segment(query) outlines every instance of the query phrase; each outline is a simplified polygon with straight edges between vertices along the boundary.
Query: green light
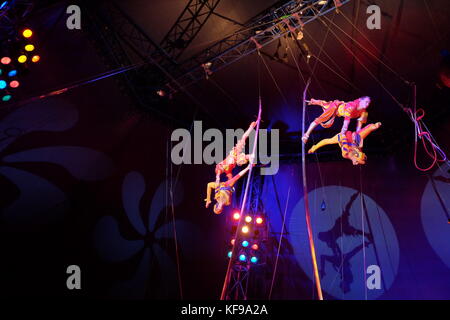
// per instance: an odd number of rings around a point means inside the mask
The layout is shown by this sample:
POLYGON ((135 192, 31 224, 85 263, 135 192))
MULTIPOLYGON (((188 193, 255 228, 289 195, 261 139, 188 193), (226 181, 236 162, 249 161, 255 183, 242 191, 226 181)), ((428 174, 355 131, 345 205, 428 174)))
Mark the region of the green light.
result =
POLYGON ((11 95, 5 95, 2 99, 2 101, 6 102, 10 100, 12 97, 11 95))

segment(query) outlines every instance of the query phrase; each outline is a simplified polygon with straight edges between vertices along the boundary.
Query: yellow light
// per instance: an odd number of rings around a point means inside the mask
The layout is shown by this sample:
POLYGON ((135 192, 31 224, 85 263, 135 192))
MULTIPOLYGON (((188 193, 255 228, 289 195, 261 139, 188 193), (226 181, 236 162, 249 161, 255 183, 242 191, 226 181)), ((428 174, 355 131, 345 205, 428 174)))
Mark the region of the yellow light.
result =
POLYGON ((22 35, 26 38, 30 38, 33 34, 33 32, 29 29, 25 29, 22 34, 24 34, 22 35))
POLYGON ((249 228, 247 226, 243 226, 245 227, 242 227, 242 232, 244 233, 248 233, 249 232, 249 228))
POLYGON ((36 55, 32 57, 32 62, 35 63, 39 61, 40 60, 40 56, 36 55))
POLYGON ((18 62, 21 63, 25 63, 27 61, 27 57, 24 55, 22 55, 18 57, 18 62))
POLYGON ((33 51, 35 49, 34 45, 30 44, 29 44, 25 46, 25 50, 29 52, 33 51))
POLYGON ((261 224, 263 221, 263 219, 259 217, 256 219, 257 224, 261 224))
POLYGON ((250 216, 246 216, 245 219, 246 222, 249 223, 252 221, 252 217, 250 216))

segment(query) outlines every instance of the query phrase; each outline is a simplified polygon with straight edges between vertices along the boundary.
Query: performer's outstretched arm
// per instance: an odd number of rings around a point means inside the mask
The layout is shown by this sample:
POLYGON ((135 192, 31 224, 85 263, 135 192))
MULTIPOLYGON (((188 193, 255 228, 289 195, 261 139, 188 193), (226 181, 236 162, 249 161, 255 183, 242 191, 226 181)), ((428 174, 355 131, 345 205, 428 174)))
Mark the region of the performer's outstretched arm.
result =
POLYGON ((334 137, 326 139, 321 140, 320 142, 313 146, 308 150, 308 153, 313 153, 318 149, 326 145, 333 144, 338 144, 338 135, 335 135, 334 137))

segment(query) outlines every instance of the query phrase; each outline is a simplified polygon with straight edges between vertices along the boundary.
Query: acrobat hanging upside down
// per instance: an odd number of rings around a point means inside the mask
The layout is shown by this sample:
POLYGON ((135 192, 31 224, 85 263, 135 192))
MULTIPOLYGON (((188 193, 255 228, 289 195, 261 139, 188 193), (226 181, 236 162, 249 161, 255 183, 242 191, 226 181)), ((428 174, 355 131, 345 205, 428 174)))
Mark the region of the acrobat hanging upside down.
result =
POLYGON ((254 165, 252 159, 250 161, 251 163, 244 169, 236 175, 230 179, 224 182, 218 182, 220 183, 212 182, 208 183, 207 188, 207 196, 205 200, 207 209, 211 202, 211 192, 214 188, 215 193, 214 198, 216 200, 216 204, 214 206, 214 213, 219 214, 223 211, 224 206, 227 206, 231 204, 232 195, 235 190, 234 185, 239 179, 249 171, 251 165, 254 165))
POLYGON ((328 128, 332 126, 336 117, 344 117, 344 122, 341 130, 341 134, 344 134, 347 130, 351 119, 358 119, 357 127, 357 131, 361 129, 362 125, 366 123, 368 115, 366 110, 371 101, 370 97, 366 96, 350 102, 346 102, 337 100, 332 101, 328 101, 312 99, 307 103, 310 105, 318 105, 322 107, 323 113, 311 123, 307 131, 302 138, 303 143, 307 143, 309 136, 316 126, 320 124, 323 128, 328 128))
POLYGON ((311 148, 309 149, 308 153, 314 153, 318 149, 326 145, 333 144, 339 144, 342 154, 342 158, 348 159, 352 161, 353 165, 364 165, 367 159, 366 155, 362 152, 363 142, 366 137, 372 132, 376 130, 381 126, 381 122, 377 122, 379 123, 366 125, 365 127, 355 132, 347 131, 346 130, 345 134, 340 133, 331 138, 322 140, 311 148))

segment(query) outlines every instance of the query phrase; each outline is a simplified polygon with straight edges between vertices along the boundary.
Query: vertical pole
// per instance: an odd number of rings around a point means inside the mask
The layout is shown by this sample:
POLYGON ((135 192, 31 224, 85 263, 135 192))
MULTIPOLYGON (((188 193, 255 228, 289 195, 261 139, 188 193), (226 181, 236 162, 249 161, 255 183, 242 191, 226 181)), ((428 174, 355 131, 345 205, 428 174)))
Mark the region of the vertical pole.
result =
MULTIPOLYGON (((319 300, 323 300, 323 298, 320 280, 318 269, 316 256, 313 236, 309 206, 307 186, 306 176, 305 157, 305 144, 301 141, 302 149, 302 162, 303 184, 305 211, 307 228, 308 232, 309 242, 312 260, 314 276, 315 281, 319 300)), ((311 78, 309 78, 303 93, 303 100, 302 123, 302 137, 305 132, 305 125, 306 95, 307 91, 311 81, 311 78)))
MULTIPOLYGON (((236 258, 237 253, 236 244, 236 240, 234 245, 233 245, 231 258, 230 258, 221 294, 220 300, 226 300, 226 294, 230 280, 232 265, 236 258)), ((259 109, 256 128, 255 137, 252 153, 255 163, 257 160, 256 153, 256 149, 258 142, 259 131, 262 109, 261 94, 259 97, 259 109)), ((248 192, 252 173, 253 165, 250 164, 250 168, 248 173, 246 186, 245 189, 244 196, 241 207, 240 213, 241 218, 245 209, 245 205, 247 201, 248 192)), ((235 239, 237 239, 237 236, 240 229, 242 219, 239 219, 238 226, 237 226, 235 239)))

